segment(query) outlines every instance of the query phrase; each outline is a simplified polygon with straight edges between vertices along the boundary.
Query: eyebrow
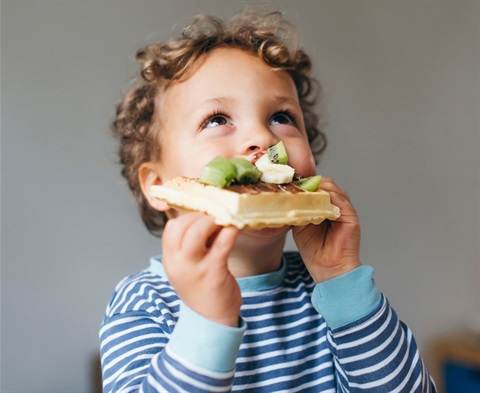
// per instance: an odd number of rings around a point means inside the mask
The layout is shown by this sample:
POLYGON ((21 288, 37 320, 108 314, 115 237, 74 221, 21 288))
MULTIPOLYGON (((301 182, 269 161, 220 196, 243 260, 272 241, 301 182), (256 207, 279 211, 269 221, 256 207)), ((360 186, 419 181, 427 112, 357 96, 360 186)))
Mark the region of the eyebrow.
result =
POLYGON ((274 103, 279 104, 288 103, 296 105, 300 105, 299 101, 288 96, 278 96, 273 99, 274 103))
MULTIPOLYGON (((206 100, 200 104, 202 106, 214 104, 215 105, 224 105, 233 103, 235 100, 235 98, 226 96, 221 96, 223 97, 219 97, 211 98, 206 100)), ((299 101, 291 97, 287 96, 277 96, 272 98, 272 103, 277 104, 289 103, 292 104, 296 105, 300 105, 299 101)))
POLYGON ((233 103, 236 100, 232 97, 214 97, 216 98, 211 98, 204 101, 200 104, 200 106, 204 106, 213 104, 216 105, 224 105, 233 103))

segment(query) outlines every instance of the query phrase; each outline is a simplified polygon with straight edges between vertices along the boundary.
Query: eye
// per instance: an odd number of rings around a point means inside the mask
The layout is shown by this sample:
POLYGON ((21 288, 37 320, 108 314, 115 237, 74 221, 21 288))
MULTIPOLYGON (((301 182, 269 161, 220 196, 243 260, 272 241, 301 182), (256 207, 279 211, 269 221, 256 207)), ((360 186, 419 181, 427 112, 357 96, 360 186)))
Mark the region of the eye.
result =
POLYGON ((291 125, 296 126, 295 115, 289 111, 282 111, 276 113, 271 117, 270 121, 272 125, 291 125))
POLYGON ((202 129, 216 127, 224 125, 229 124, 230 121, 226 115, 219 113, 215 113, 217 114, 210 115, 204 120, 201 126, 202 129))

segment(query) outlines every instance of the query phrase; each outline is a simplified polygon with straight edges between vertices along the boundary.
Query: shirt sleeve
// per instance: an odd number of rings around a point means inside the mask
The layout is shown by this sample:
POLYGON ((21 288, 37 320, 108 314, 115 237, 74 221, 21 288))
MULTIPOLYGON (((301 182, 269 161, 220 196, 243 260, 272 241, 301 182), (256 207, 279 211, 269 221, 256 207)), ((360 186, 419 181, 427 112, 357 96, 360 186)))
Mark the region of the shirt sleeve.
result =
POLYGON ((180 317, 168 345, 172 351, 186 360, 191 363, 209 370, 220 372, 229 372, 233 370, 243 336, 246 329, 246 325, 243 320, 239 317, 239 327, 235 328, 216 323, 205 318, 192 310, 183 303, 180 309, 180 317))
POLYGON ((360 266, 352 271, 340 276, 316 285, 312 295, 312 302, 315 309, 323 316, 329 327, 333 330, 339 327, 344 326, 351 322, 358 320, 367 315, 377 308, 381 300, 381 295, 373 278, 374 269, 369 266, 360 266))
POLYGON ((414 392, 423 393, 436 392, 434 383, 423 362, 411 331, 399 318, 388 302, 384 295, 380 293, 373 279, 374 269, 368 266, 362 266, 342 276, 316 285, 312 297, 312 302, 316 310, 323 315, 328 327, 328 345, 332 353, 336 372, 338 391, 379 393, 388 392, 414 392))
POLYGON ((231 328, 214 323, 196 314, 186 307, 182 307, 177 325, 171 334, 167 325, 145 311, 130 312, 113 316, 106 319, 100 332, 100 348, 101 354, 104 392, 157 392, 161 391, 216 392, 227 392, 231 390, 234 374, 233 366, 243 334, 244 326, 237 328, 231 328))

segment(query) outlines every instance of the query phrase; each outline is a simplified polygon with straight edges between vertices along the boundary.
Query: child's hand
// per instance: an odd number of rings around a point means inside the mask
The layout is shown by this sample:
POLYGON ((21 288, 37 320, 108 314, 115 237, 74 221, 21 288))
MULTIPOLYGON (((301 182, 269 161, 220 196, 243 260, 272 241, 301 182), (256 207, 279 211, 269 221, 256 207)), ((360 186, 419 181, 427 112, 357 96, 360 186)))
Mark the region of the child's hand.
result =
POLYGON ((335 221, 325 221, 319 225, 310 225, 293 228, 293 237, 300 253, 313 279, 317 283, 339 276, 352 270, 361 265, 359 257, 360 251, 360 226, 357 214, 346 192, 339 188, 330 178, 323 177, 319 188, 329 192, 332 203, 340 208, 341 216, 335 221))
POLYGON ((210 320, 226 325, 237 327, 242 300, 240 290, 235 279, 228 269, 227 264, 228 257, 236 240, 239 230, 233 227, 223 227, 216 225, 211 217, 200 213, 186 213, 168 221, 165 227, 162 239, 163 257, 163 262, 165 270, 171 283, 184 303, 199 314, 210 320))

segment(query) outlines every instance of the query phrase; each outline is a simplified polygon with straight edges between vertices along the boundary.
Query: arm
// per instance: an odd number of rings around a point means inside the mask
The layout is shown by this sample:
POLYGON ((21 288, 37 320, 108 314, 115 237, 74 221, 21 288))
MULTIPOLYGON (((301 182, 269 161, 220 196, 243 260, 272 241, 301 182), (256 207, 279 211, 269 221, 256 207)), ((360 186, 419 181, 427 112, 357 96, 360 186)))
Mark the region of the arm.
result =
POLYGON ((337 372, 337 383, 344 391, 353 392, 415 392, 424 393, 436 391, 434 384, 422 360, 410 329, 399 320, 395 312, 389 305, 387 300, 378 290, 373 278, 373 269, 368 266, 363 266, 343 276, 316 285, 312 298, 312 302, 317 311, 323 315, 329 328, 328 335, 328 344, 332 352, 337 372))
POLYGON ((426 392, 435 391, 433 383, 421 360, 416 344, 410 331, 399 319, 386 300, 379 292, 373 279, 373 268, 360 264, 360 226, 357 214, 350 201, 348 194, 340 188, 329 178, 322 178, 321 188, 330 193, 332 203, 340 207, 341 215, 337 221, 296 228, 292 232, 300 253, 316 285, 312 298, 313 305, 324 317, 329 328, 328 341, 332 352, 337 373, 337 380, 340 391, 357 392, 366 392, 407 391, 426 392))
POLYGON ((240 289, 227 269, 226 260, 238 232, 232 228, 223 228, 216 226, 211 218, 198 214, 189 214, 170 221, 165 228, 163 236, 163 264, 171 283, 182 300, 178 321, 174 329, 176 316, 172 312, 167 319, 164 314, 169 306, 160 296, 159 291, 146 288, 139 282, 123 286, 122 292, 116 295, 117 304, 109 306, 108 315, 100 333, 104 386, 104 392, 136 392, 183 391, 194 392, 229 391, 233 380, 233 369, 245 326, 239 326, 239 311, 241 303, 240 289))
POLYGON ((159 317, 146 311, 130 311, 107 318, 100 332, 102 366, 104 392, 174 392, 178 391, 191 392, 228 392, 231 388, 235 360, 243 335, 244 327, 234 328, 223 326, 207 320, 195 313, 186 306, 181 304, 179 320, 171 334, 171 328, 159 317))

